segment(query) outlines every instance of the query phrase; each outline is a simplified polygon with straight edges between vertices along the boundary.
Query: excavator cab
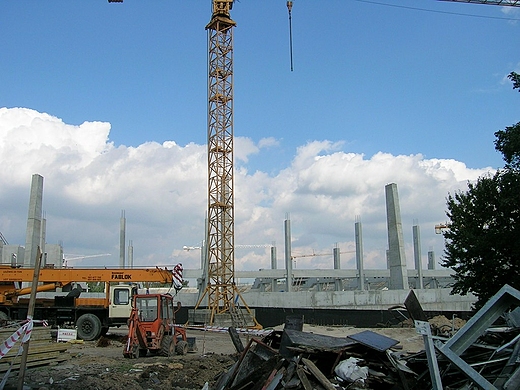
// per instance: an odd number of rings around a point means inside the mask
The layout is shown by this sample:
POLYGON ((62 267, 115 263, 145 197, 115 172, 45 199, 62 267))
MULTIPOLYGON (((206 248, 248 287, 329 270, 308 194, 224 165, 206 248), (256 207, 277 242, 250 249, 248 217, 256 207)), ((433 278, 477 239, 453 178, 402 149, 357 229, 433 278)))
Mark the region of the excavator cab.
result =
POLYGON ((175 324, 175 313, 180 309, 180 305, 174 305, 174 301, 172 296, 168 294, 138 294, 133 296, 133 306, 129 321, 129 331, 128 338, 125 344, 123 354, 127 358, 131 358, 144 357, 149 352, 154 355, 171 356, 175 354, 183 355, 188 352, 188 345, 185 328, 175 324))

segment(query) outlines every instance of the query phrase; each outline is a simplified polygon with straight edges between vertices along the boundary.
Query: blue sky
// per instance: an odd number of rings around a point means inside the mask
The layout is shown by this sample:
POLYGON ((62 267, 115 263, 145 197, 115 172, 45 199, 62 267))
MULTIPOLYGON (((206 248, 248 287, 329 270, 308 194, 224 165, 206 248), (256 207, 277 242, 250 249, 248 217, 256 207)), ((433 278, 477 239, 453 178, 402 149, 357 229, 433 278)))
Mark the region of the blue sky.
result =
MULTIPOLYGON (((285 0, 252 1, 244 0, 235 4, 232 15, 238 25, 235 31, 235 134, 256 138, 271 137, 284 140, 278 158, 289 153, 292 145, 323 135, 332 141, 346 140, 354 151, 371 155, 379 150, 397 154, 424 153, 427 157, 458 158, 473 167, 502 164, 493 147, 493 132, 516 121, 518 102, 504 76, 518 67, 520 46, 517 39, 520 23, 495 18, 520 18, 519 13, 505 15, 503 7, 418 0, 391 2, 369 2, 342 0, 321 2, 295 0, 293 10, 294 72, 290 72, 288 20, 285 0)), ((175 140, 180 144, 206 142, 206 25, 210 17, 210 1, 126 1, 122 4, 111 4, 102 0, 86 2, 57 0, 50 2, 1 2, 0 31, 4 39, 0 79, 2 90, 0 105, 29 107, 61 117, 66 123, 80 124, 84 121, 109 121, 112 125, 110 138, 114 143, 135 146, 147 141, 175 140)))
MULTIPOLYGON (((435 166, 436 159, 463 164, 469 173, 459 173, 455 182, 439 189, 438 204, 443 204, 447 188, 453 190, 482 170, 503 166, 501 156, 493 149, 494 132, 519 121, 519 96, 505 76, 513 70, 520 71, 520 9, 429 0, 375 1, 337 0, 323 1, 295 0, 293 8, 294 71, 290 72, 288 17, 285 0, 241 1, 234 4, 232 15, 237 24, 234 34, 234 129, 237 142, 235 153, 244 181, 255 180, 266 195, 280 187, 284 172, 297 171, 301 156, 312 149, 313 161, 326 160, 338 167, 334 157, 354 155, 367 164, 380 152, 401 161, 419 156, 435 166), (314 142, 328 142, 327 146, 309 147, 314 142)), ((89 154, 112 145, 111 153, 140 153, 149 142, 161 144, 172 140, 179 148, 179 156, 198 158, 206 142, 207 35, 204 28, 210 19, 210 0, 173 1, 125 0, 124 4, 110 4, 106 1, 53 0, 44 2, 28 1, 0 1, 0 34, 3 38, 0 68, 0 108, 26 108, 56 119, 41 139, 42 145, 54 145, 57 153, 48 164, 34 165, 13 173, 19 175, 60 163, 60 149, 51 141, 64 137, 58 128, 100 122, 109 124, 109 130, 95 130, 100 139, 89 154)), ((102 205, 103 215, 112 208, 116 227, 121 208, 131 217, 133 207, 139 208, 137 200, 127 203, 120 196, 115 202, 102 205)), ((0 220, 0 231, 15 230, 14 236, 24 238, 22 228, 14 229, 14 216, 0 220)), ((107 246, 74 243, 78 251, 115 252, 107 246)), ((270 194, 255 204, 272 208, 284 196, 270 194)), ((201 180, 201 200, 191 213, 199 219, 204 213, 203 193, 206 183, 201 180)), ((331 184, 345 179, 343 170, 327 169, 331 184)), ((444 218, 442 206, 434 216, 413 216, 428 222, 444 218)), ((285 203, 278 211, 280 230, 284 212, 295 212, 285 203)), ((394 179, 386 176, 374 185, 383 193, 383 184, 394 179)), ((399 180, 409 180, 409 189, 419 185, 403 172, 399 180)), ((198 241, 192 230, 182 240, 198 241)), ((9 128, 17 128, 15 115, 9 118, 9 128)), ((321 242, 321 246, 333 245, 334 237, 321 242)), ((311 180, 310 187, 299 192, 312 191, 317 184, 311 180)), ((331 188, 315 196, 330 196, 331 188)), ((356 212, 362 215, 367 211, 360 205, 356 212)), ((54 215, 53 206, 48 204, 48 215, 54 215)), ((29 174, 19 184, 31 182, 29 174)), ((71 210, 82 209, 71 201, 71 210)), ((12 203, 12 210, 26 206, 12 203)), ((87 221, 68 215, 78 223, 87 221)), ((57 194, 53 201, 64 204, 57 194)), ((266 235, 264 242, 271 242, 273 237, 266 235)), ((175 243, 176 248, 191 242, 175 243)), ((374 190, 369 186, 365 198, 374 190)), ((93 157, 99 167, 104 163, 93 157)), ((51 180, 54 171, 45 174, 51 180)), ((367 184, 360 181, 357 190, 367 184)))

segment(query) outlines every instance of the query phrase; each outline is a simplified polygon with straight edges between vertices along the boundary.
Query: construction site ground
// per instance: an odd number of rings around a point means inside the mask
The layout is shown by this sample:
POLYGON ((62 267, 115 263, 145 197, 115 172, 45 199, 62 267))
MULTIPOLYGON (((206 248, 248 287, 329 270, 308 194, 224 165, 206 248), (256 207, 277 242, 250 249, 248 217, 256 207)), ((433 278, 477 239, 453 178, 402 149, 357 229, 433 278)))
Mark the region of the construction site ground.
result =
MULTIPOLYGON (((123 389, 127 390, 142 389, 202 389, 207 383, 210 389, 220 374, 227 372, 237 359, 236 349, 228 333, 212 331, 188 330, 188 337, 195 337, 197 350, 182 356, 177 355, 172 357, 152 356, 141 357, 137 359, 127 359, 122 356, 126 329, 120 328, 111 328, 107 336, 97 341, 69 343, 63 361, 26 369, 24 389, 53 389, 114 390, 123 389)), ((400 347, 404 351, 415 352, 424 350, 423 337, 417 334, 414 328, 379 328, 370 330, 400 341, 400 347)), ((305 324, 303 331, 338 337, 344 337, 365 330, 352 327, 319 327, 305 324)), ((5 389, 16 389, 18 385, 18 372, 12 372, 5 389)), ((262 337, 241 334, 240 338, 245 347, 251 337, 262 337)), ((282 325, 275 329, 283 329, 282 325)))

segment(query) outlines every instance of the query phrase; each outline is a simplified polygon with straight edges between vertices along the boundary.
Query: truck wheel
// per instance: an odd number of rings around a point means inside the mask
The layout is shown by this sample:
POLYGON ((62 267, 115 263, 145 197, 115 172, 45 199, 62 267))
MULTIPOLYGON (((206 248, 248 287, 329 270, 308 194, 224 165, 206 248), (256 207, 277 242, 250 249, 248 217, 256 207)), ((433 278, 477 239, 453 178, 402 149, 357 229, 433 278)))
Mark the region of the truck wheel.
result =
POLYGON ((98 339, 101 333, 101 328, 102 328, 100 319, 96 315, 89 313, 81 315, 76 323, 78 332, 78 337, 83 340, 88 341, 92 341, 98 339))
POLYGON ((183 340, 179 340, 176 345, 175 348, 176 354, 179 355, 186 355, 188 351, 188 344, 187 342, 183 340))
POLYGON ((163 338, 161 344, 161 356, 164 356, 169 357, 173 355, 174 355, 175 350, 175 346, 173 342, 173 339, 171 335, 163 335, 163 338))

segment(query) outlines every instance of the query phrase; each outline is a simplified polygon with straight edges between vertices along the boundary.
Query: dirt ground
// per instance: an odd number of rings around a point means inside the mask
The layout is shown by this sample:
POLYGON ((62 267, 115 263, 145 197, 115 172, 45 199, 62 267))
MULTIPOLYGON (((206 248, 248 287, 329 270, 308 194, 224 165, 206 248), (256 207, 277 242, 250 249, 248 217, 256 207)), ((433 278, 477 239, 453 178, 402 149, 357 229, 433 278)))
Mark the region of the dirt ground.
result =
MULTIPOLYGON (((148 356, 135 359, 127 359, 123 357, 123 343, 126 333, 125 329, 111 329, 107 336, 99 342, 72 343, 66 352, 68 359, 57 364, 27 369, 25 376, 25 389, 62 389, 105 390, 172 389, 202 389, 206 383, 211 388, 221 374, 228 371, 238 357, 228 332, 188 330, 188 336, 196 339, 197 351, 183 356, 176 355, 172 357, 148 356)), ((404 351, 416 352, 424 349, 423 338, 412 328, 369 329, 400 341, 400 345, 404 351)), ((343 337, 365 330, 352 327, 319 327, 305 324, 303 331, 338 337, 343 337)), ((17 373, 12 373, 5 389, 16 389, 18 381, 17 373)), ((242 341, 245 346, 253 335, 240 335, 242 341)), ((283 329, 282 325, 275 329, 283 329)))

